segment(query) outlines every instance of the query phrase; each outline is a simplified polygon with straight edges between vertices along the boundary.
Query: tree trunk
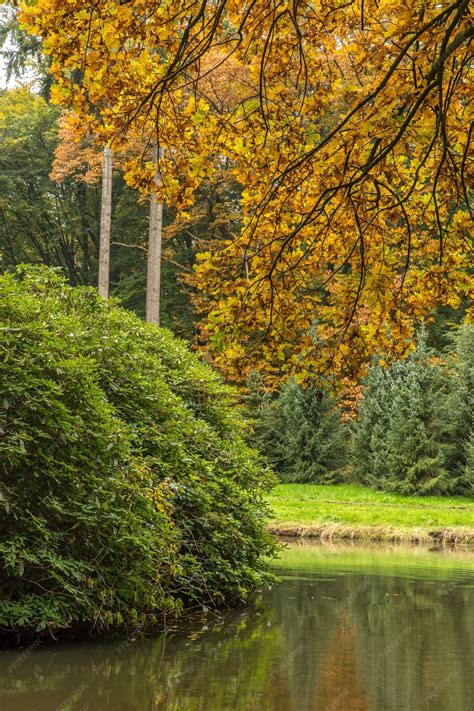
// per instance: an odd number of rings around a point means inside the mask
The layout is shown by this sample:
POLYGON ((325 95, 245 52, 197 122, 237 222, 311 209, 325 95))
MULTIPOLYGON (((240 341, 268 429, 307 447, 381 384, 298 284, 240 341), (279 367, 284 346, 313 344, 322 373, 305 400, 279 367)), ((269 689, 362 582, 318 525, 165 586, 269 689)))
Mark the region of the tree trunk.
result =
MULTIPOLYGON (((155 191, 150 195, 150 217, 147 271, 146 321, 151 323, 160 324, 160 298, 161 278, 162 244, 163 204, 159 201, 155 191)), ((158 148, 156 143, 153 148, 153 160, 156 167, 156 183, 159 184, 160 179, 158 169, 158 148)))
POLYGON ((104 145, 103 162, 102 193, 101 210, 100 242, 99 253, 99 267, 98 286, 99 294, 105 298, 109 296, 110 249, 112 208, 112 150, 108 147, 104 145))

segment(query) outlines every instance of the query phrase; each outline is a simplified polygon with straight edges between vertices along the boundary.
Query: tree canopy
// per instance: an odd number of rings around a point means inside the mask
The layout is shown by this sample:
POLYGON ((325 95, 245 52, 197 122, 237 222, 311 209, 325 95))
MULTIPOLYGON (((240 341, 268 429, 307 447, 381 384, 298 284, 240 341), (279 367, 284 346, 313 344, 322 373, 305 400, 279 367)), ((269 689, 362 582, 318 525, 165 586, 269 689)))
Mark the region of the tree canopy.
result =
MULTIPOLYGON (((216 159, 231 161, 233 173, 242 187, 243 228, 214 251, 202 253, 197 279, 210 300, 206 330, 216 361, 240 379, 256 361, 242 358, 252 352, 270 372, 299 371, 304 379, 312 370, 352 372, 377 346, 399 355, 405 351, 416 320, 440 303, 457 307, 469 288, 469 180, 473 171, 469 153, 472 111, 469 99, 470 43, 473 33, 468 1, 388 0, 381 2, 276 2, 228 0, 162 3, 151 0, 99 0, 86 9, 81 1, 39 0, 26 6, 22 18, 32 32, 43 36, 45 50, 53 56, 54 99, 70 107, 102 137, 119 145, 138 133, 147 142, 158 140, 165 153, 160 165, 164 199, 184 210, 200 182, 216 169, 216 159), (227 82, 233 85, 233 94, 224 101, 216 101, 211 88, 227 82)), ((145 190, 151 190, 152 168, 144 155, 128 162, 127 181, 145 190)))

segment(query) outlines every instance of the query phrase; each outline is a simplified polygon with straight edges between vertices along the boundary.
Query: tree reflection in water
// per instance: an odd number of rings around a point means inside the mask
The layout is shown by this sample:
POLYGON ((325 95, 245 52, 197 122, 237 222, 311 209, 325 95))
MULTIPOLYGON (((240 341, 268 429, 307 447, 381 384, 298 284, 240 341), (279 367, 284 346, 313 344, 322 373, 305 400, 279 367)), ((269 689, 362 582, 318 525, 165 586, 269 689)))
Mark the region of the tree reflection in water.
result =
POLYGON ((302 549, 297 546, 283 556, 281 580, 272 590, 264 590, 253 607, 235 612, 194 631, 125 643, 113 641, 70 644, 38 649, 20 657, 17 651, 0 654, 0 708, 4 711, 42 711, 78 709, 85 711, 166 709, 170 711, 276 710, 284 711, 468 711, 474 707, 474 554, 424 553, 413 567, 409 553, 393 551, 355 549, 335 555, 320 547, 302 549))

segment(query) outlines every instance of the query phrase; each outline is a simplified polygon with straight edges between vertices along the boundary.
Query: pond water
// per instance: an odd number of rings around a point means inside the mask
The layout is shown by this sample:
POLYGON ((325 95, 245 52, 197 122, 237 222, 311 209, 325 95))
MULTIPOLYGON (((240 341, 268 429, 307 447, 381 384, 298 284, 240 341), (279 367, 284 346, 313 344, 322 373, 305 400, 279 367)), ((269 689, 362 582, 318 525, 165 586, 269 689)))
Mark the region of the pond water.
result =
POLYGON ((292 544, 282 553, 277 570, 279 581, 272 589, 265 589, 251 607, 230 613, 219 620, 207 619, 182 630, 150 639, 130 638, 124 641, 71 643, 0 654, 0 711, 139 710, 165 709, 180 711, 270 710, 287 711, 474 711, 474 552, 437 552, 419 548, 385 548, 292 544))

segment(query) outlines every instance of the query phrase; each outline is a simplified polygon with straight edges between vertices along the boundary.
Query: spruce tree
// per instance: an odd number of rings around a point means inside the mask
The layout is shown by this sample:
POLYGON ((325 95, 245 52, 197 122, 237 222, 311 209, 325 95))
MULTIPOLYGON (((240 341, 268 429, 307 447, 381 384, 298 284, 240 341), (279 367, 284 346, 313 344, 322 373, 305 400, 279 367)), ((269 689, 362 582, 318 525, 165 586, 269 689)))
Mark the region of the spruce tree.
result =
POLYGON ((459 486, 465 488, 467 492, 474 492, 474 486, 473 477, 466 474, 473 462, 471 450, 474 445, 473 437, 474 427, 474 326, 470 324, 464 324, 457 331, 453 339, 453 349, 449 362, 450 372, 452 384, 449 395, 446 400, 446 410, 447 432, 449 445, 448 458, 448 465, 453 477, 459 477, 459 486))
POLYGON ((252 371, 246 383, 246 393, 244 397, 244 400, 246 412, 249 419, 256 422, 260 419, 263 411, 268 405, 272 398, 270 393, 265 387, 262 375, 256 371, 252 371))
POLYGON ((301 404, 301 417, 298 428, 291 439, 294 444, 294 457, 290 464, 286 475, 289 480, 297 482, 326 483, 338 483, 342 481, 342 469, 347 459, 347 437, 336 402, 326 391, 318 391, 311 387, 304 392, 301 404))
POLYGON ((342 423, 336 400, 324 391, 320 391, 311 386, 304 390, 293 378, 281 390, 277 398, 271 403, 267 402, 262 411, 257 431, 258 443, 282 481, 306 483, 336 483, 342 481, 341 471, 347 459, 347 440, 346 429, 342 423))
POLYGON ((474 495, 474 432, 472 432, 464 450, 465 452, 465 463, 463 469, 463 478, 467 489, 471 495, 474 495))
POLYGON ((245 410, 247 418, 252 426, 251 444, 258 450, 268 458, 268 452, 272 451, 272 445, 275 435, 274 431, 275 427, 272 421, 274 414, 274 403, 275 399, 272 393, 265 386, 263 376, 254 370, 250 375, 246 383, 246 393, 244 397, 245 410))
POLYGON ((416 349, 406 360, 384 368, 380 365, 373 365, 366 382, 364 395, 355 429, 353 456, 355 476, 363 483, 383 489, 408 494, 440 494, 467 493, 460 472, 453 472, 449 466, 449 460, 452 444, 446 413, 446 403, 452 388, 447 368, 437 362, 432 351, 426 346, 426 334, 421 332, 416 349))
POLYGON ((443 407, 446 394, 445 388, 446 382, 441 368, 437 365, 429 363, 430 353, 422 341, 413 355, 404 362, 394 366, 392 371, 396 384, 396 393, 392 404, 386 440, 387 453, 386 464, 389 477, 388 488, 407 494, 440 494, 453 492, 456 487, 449 474, 446 462, 447 447, 445 441, 446 424, 443 419, 443 407))
POLYGON ((363 397, 359 410, 352 443, 353 470, 356 480, 365 485, 384 489, 388 487, 388 474, 386 457, 387 447, 386 441, 390 424, 391 409, 396 387, 390 371, 375 362, 369 370, 364 384, 363 397))

